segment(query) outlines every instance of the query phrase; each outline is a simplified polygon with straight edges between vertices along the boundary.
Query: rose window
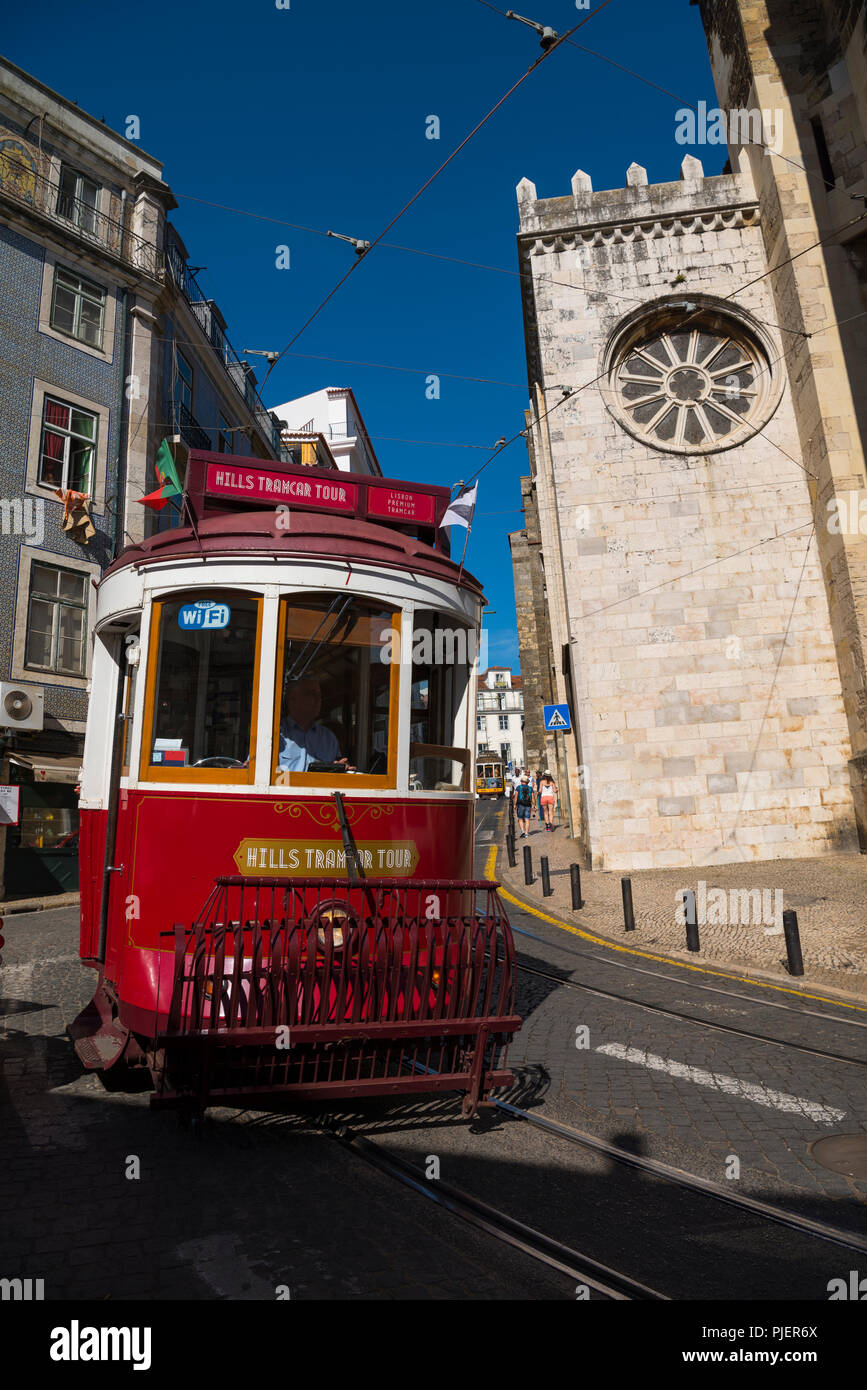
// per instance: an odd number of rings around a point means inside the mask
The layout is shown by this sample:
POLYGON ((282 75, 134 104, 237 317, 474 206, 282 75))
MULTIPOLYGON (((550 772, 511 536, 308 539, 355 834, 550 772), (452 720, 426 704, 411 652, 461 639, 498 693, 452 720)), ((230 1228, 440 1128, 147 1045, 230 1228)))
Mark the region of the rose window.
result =
POLYGON ((686 452, 726 447, 739 442, 761 425, 758 417, 768 396, 769 374, 758 350, 733 323, 732 333, 698 324, 681 329, 651 331, 633 343, 623 355, 614 377, 620 410, 633 431, 659 447, 686 452))

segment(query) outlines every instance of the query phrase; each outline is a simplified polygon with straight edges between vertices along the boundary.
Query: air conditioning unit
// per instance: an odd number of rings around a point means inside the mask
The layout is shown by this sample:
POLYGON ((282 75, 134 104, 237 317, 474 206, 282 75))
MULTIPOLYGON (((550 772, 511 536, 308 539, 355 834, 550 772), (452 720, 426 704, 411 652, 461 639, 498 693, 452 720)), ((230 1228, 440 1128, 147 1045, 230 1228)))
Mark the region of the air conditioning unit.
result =
POLYGON ((20 685, 14 682, 0 682, 0 727, 28 730, 42 730, 44 725, 44 690, 40 687, 20 685))

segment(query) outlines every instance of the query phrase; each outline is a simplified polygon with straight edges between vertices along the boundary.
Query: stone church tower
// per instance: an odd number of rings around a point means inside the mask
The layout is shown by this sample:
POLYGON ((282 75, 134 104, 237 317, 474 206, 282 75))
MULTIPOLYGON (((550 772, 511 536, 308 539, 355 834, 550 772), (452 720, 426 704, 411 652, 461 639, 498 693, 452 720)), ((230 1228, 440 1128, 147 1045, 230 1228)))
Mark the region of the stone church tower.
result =
POLYGON ((566 742, 573 821, 589 864, 612 869, 674 867, 867 849, 867 478, 867 42, 863 7, 854 0, 700 0, 732 172, 707 178, 697 157, 685 155, 679 181, 649 186, 644 169, 633 163, 624 188, 595 193, 585 172, 575 173, 570 196, 540 199, 527 179, 519 185, 519 241, 531 403, 531 476, 522 483, 527 529, 511 536, 528 729, 533 705, 552 698, 571 703, 575 732, 566 742), (767 112, 758 128, 750 113, 767 112))

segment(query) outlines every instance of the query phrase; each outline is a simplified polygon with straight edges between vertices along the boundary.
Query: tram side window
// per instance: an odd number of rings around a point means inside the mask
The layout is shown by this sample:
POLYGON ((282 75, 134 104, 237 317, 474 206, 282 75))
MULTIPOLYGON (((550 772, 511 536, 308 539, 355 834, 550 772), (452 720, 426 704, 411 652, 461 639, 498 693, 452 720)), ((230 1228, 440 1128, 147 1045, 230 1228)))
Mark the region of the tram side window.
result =
POLYGON ((391 646, 383 640, 383 632, 400 631, 397 615, 373 603, 340 593, 286 599, 281 617, 282 649, 278 670, 280 683, 279 718, 275 741, 274 783, 280 784, 296 773, 350 774, 386 777, 395 773, 390 764, 390 734, 396 715, 394 696, 396 667, 388 658, 391 646))
POLYGON ((471 630, 457 626, 443 615, 428 610, 417 612, 414 618, 410 736, 410 788, 417 790, 469 790, 470 754, 463 745, 467 732, 456 730, 456 722, 465 694, 474 655, 474 635, 471 630))
POLYGON ((248 769, 252 747, 257 636, 259 604, 257 600, 231 594, 202 600, 185 598, 162 601, 159 605, 159 630, 157 664, 150 735, 145 754, 151 766, 177 768, 248 769))

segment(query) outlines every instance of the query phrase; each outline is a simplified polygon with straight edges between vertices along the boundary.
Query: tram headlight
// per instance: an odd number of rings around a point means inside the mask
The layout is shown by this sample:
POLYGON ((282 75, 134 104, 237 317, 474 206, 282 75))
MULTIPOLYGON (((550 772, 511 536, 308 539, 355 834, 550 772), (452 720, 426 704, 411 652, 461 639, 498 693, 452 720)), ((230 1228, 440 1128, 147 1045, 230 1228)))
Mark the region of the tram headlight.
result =
POLYGON ((326 929, 330 924, 332 930, 333 950, 342 950, 351 925, 355 925, 355 918, 350 908, 345 904, 336 900, 332 900, 321 904, 316 913, 317 927, 317 943, 321 950, 325 948, 327 938, 326 929))

